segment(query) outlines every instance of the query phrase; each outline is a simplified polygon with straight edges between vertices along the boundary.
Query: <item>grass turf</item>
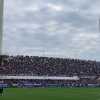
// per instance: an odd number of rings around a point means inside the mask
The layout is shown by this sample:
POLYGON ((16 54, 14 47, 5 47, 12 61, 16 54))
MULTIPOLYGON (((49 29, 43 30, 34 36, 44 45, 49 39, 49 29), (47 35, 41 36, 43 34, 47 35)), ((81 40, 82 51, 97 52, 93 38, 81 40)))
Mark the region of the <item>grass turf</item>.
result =
POLYGON ((2 96, 0 96, 0 100, 100 100, 100 88, 10 88, 8 89, 4 89, 4 95, 2 96))

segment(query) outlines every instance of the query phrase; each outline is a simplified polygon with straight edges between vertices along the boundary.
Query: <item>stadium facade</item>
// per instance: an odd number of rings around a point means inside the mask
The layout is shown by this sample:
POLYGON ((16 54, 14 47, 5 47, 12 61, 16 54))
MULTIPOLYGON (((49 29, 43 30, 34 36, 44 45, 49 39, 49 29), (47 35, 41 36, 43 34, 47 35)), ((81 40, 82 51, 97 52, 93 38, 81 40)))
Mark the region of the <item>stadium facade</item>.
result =
POLYGON ((2 52, 2 41, 3 29, 3 8, 4 0, 0 0, 0 56, 2 52))

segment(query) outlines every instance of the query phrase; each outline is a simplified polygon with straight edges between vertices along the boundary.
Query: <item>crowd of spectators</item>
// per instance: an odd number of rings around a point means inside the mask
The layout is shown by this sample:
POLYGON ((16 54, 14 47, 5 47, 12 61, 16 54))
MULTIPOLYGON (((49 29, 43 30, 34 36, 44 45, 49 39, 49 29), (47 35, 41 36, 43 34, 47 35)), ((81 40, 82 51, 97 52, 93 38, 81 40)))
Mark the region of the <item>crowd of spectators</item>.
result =
POLYGON ((3 75, 26 75, 43 76, 79 76, 84 75, 91 76, 95 76, 100 74, 100 62, 93 61, 87 60, 72 59, 68 58, 61 58, 47 57, 31 56, 5 56, 4 58, 3 56, 2 64, 0 66, 0 74, 3 75))

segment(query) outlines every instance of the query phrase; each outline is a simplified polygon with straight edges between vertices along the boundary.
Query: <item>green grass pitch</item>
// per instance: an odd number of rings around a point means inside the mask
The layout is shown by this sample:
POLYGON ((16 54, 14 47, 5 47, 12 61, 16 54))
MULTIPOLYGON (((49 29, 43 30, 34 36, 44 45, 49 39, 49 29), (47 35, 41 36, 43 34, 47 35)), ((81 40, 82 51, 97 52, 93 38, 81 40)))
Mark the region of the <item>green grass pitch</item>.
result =
POLYGON ((0 100, 100 100, 100 88, 10 88, 8 89, 4 89, 4 95, 2 96, 0 96, 0 100))

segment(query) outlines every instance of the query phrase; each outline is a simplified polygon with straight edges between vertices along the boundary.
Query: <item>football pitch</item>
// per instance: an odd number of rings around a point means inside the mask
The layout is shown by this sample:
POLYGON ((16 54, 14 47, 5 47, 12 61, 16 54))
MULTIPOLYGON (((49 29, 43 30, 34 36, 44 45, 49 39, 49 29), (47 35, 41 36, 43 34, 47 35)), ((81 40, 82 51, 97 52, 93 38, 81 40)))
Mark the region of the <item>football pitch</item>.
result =
POLYGON ((100 100, 100 88, 7 88, 9 89, 4 89, 4 95, 2 96, 0 96, 0 100, 100 100))

